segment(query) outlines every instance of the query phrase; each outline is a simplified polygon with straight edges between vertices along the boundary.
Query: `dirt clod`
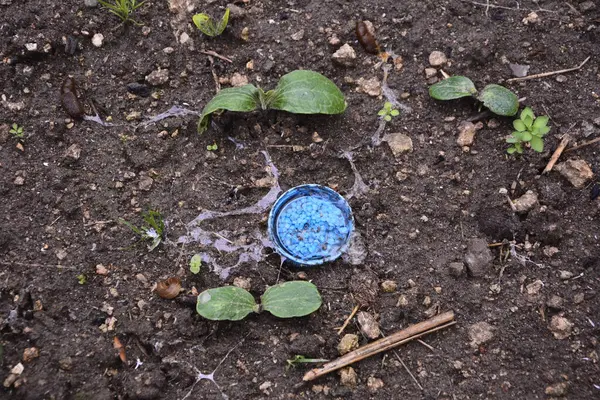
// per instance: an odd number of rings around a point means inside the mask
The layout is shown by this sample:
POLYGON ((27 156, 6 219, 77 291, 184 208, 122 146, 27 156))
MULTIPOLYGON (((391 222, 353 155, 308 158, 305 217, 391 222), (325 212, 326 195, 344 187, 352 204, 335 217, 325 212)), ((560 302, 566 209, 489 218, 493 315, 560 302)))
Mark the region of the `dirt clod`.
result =
POLYGON ((370 392, 373 393, 377 392, 380 389, 384 386, 384 384, 382 380, 371 376, 367 380, 367 386, 370 392))
POLYGON ((387 142, 394 156, 398 156, 404 153, 411 152, 413 151, 413 144, 412 139, 408 136, 402 133, 397 132, 395 133, 388 133, 383 136, 383 141, 387 142))
POLYGON ((390 280, 386 280, 381 283, 381 285, 382 291, 385 293, 391 293, 395 292, 397 288, 397 283, 394 281, 390 280))
POLYGON ((358 381, 358 377, 355 371, 352 367, 344 367, 346 368, 342 368, 339 372, 340 378, 340 382, 342 385, 351 389, 355 389, 357 387, 358 381))
POLYGON ((353 334, 347 334, 342 337, 339 343, 337 348, 340 355, 343 355, 358 348, 359 344, 359 339, 357 335, 353 334))
POLYGON ((494 335, 494 327, 487 323, 482 321, 469 326, 468 331, 469 337, 471 341, 470 344, 472 348, 477 349, 481 345, 488 342, 493 339, 494 335))
POLYGON ((489 248, 485 239, 471 239, 467 245, 467 251, 465 255, 465 261, 469 274, 474 277, 482 276, 494 258, 489 248))
POLYGON ((560 382, 547 386, 545 390, 545 394, 552 397, 561 397, 565 396, 568 392, 569 386, 568 382, 560 382))
POLYGON ((568 338, 571 334, 574 325, 568 320, 564 317, 559 315, 554 315, 551 320, 549 327, 553 334, 555 338, 560 340, 568 338))
POLYGON ((585 160, 577 159, 579 160, 568 160, 555 166, 555 169, 562 175, 575 187, 579 189, 583 188, 589 180, 593 178, 594 174, 590 167, 585 160))
POLYGON ((513 199, 513 203, 517 212, 521 213, 525 213, 529 211, 535 207, 538 202, 538 197, 536 193, 530 190, 529 190, 520 197, 514 200, 513 199))

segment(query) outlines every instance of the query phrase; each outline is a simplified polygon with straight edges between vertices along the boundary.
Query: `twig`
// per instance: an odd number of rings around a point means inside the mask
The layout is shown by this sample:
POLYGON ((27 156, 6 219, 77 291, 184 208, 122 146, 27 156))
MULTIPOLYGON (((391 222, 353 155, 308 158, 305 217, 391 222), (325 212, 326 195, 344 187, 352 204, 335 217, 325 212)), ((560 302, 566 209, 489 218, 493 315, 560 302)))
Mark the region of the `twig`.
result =
POLYGON ((585 142, 580 145, 573 146, 568 149, 567 149, 564 151, 565 153, 579 149, 590 145, 595 143, 600 142, 600 137, 599 137, 586 142, 585 142))
POLYGON ((419 338, 424 335, 450 326, 455 324, 453 311, 449 311, 422 322, 411 326, 387 337, 383 338, 359 348, 339 358, 320 367, 307 372, 302 379, 305 381, 309 381, 381 352, 387 351, 407 342, 419 338))
POLYGON ((200 50, 200 53, 216 57, 222 60, 226 61, 230 63, 232 63, 234 62, 230 59, 215 52, 211 50, 200 50))
POLYGON ((341 335, 344 330, 347 326, 358 310, 359 309, 359 305, 356 305, 353 309, 349 317, 345 320, 344 324, 340 327, 338 331, 338 335, 341 335))
POLYGON ((588 56, 581 64, 576 67, 560 70, 530 75, 523 77, 511 78, 505 81, 508 82, 520 81, 539 78, 560 74, 579 70, 588 62, 591 57, 592 56, 588 56))
POLYGON ((210 63, 211 69, 211 73, 213 77, 215 84, 216 93, 220 92, 221 88, 221 86, 219 80, 219 79, 214 68, 214 60, 212 56, 209 56, 208 58, 210 63))
POLYGON ((422 391, 424 390, 422 386, 415 377, 412 373, 408 368, 402 359, 394 349, 394 353, 397 358, 410 376, 413 380, 419 389, 422 391))
POLYGON ((530 11, 541 12, 556 13, 556 11, 544 9, 540 8, 536 10, 516 7, 516 8, 504 6, 489 4, 489 0, 487 3, 481 3, 473 1, 467 0, 462 0, 460 1, 464 2, 479 6, 486 7, 486 12, 488 7, 489 8, 495 8, 508 10, 519 11, 530 11))
POLYGON ((77 270, 80 269, 76 267, 66 266, 58 264, 48 264, 30 263, 14 262, 10 262, 0 261, 0 265, 13 266, 19 266, 35 268, 52 268, 72 270, 77 270))
POLYGON ((551 157, 548 163, 544 169, 542 173, 543 174, 550 172, 557 161, 565 149, 565 148, 568 144, 571 138, 568 134, 565 134, 561 141, 559 145, 551 157))
POLYGON ((422 340, 421 339, 417 339, 417 343, 418 342, 432 351, 436 351, 435 350, 433 347, 422 340))

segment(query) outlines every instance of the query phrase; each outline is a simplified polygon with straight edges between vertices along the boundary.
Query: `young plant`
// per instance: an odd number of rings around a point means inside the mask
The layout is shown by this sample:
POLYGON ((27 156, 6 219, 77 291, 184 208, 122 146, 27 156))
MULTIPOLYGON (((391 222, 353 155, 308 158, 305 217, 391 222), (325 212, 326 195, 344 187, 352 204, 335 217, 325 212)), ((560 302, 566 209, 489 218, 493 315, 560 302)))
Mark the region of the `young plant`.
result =
POLYGON ((210 16, 208 14, 202 13, 197 14, 192 17, 194 23, 201 32, 210 37, 213 37, 221 35, 227 26, 230 12, 229 8, 226 8, 224 15, 218 23, 210 16))
POLYGON ((393 107, 391 102, 385 102, 383 108, 378 112, 378 116, 382 116, 384 120, 388 122, 392 120, 392 117, 398 116, 400 112, 396 109, 392 108, 393 107))
POLYGON ((224 110, 242 112, 250 112, 259 108, 263 110, 272 109, 285 111, 298 114, 342 114, 346 108, 344 96, 338 87, 326 77, 314 71, 302 70, 296 70, 281 77, 275 89, 265 92, 251 84, 220 90, 203 109, 198 126, 198 132, 202 134, 208 127, 210 114, 224 110))
POLYGON ((329 361, 326 359, 321 359, 307 358, 304 356, 300 355, 296 355, 291 359, 286 360, 287 364, 286 369, 289 369, 290 367, 294 368, 300 364, 305 363, 320 363, 329 361))
POLYGON ((131 16, 134 12, 145 3, 145 1, 139 2, 136 0, 113 0, 112 4, 107 1, 103 0, 98 0, 98 2, 110 12, 114 14, 120 18, 123 24, 130 22, 134 23, 136 25, 143 25, 132 19, 131 16))
POLYGON ((202 259, 200 254, 196 254, 191 258, 190 263, 190 270, 193 274, 197 274, 200 272, 200 268, 202 264, 202 259))
POLYGON ((9 132, 17 141, 22 142, 24 141, 24 131, 23 127, 15 123, 13 123, 11 128, 9 132))
POLYGON ((76 276, 77 279, 79 284, 81 285, 85 285, 87 282, 87 278, 85 274, 80 274, 76 276))
POLYGON ((513 126, 516 131, 512 132, 511 136, 505 142, 513 144, 506 150, 510 154, 519 153, 519 154, 523 153, 523 146, 528 143, 532 149, 538 152, 542 152, 544 147, 543 138, 551 129, 547 125, 549 118, 548 116, 540 116, 536 118, 531 108, 527 107, 521 111, 521 113, 519 118, 513 121, 513 126))
POLYGON ((128 227, 139 236, 141 241, 149 241, 148 250, 151 251, 155 249, 160 243, 162 241, 165 229, 163 218, 159 211, 151 210, 143 214, 144 225, 137 227, 127 221, 120 219, 120 222, 128 227))
POLYGON ((439 100, 451 100, 471 96, 482 102, 484 106, 497 115, 506 116, 512 116, 516 114, 519 106, 518 97, 510 90, 502 86, 495 84, 488 85, 479 93, 473 83, 469 78, 462 76, 452 76, 433 85, 429 89, 429 93, 432 98, 439 100))
POLYGON ((207 145, 207 150, 210 151, 215 151, 219 148, 218 147, 216 143, 211 144, 213 145, 207 145))
POLYGON ((203 317, 212 320, 227 320, 236 321, 242 319, 252 312, 260 313, 263 309, 280 318, 288 318, 305 316, 315 311, 320 307, 322 302, 321 297, 315 285, 306 281, 290 281, 269 287, 261 297, 261 304, 257 304, 254 298, 247 290, 234 286, 227 286, 206 290, 198 295, 196 311, 203 317))

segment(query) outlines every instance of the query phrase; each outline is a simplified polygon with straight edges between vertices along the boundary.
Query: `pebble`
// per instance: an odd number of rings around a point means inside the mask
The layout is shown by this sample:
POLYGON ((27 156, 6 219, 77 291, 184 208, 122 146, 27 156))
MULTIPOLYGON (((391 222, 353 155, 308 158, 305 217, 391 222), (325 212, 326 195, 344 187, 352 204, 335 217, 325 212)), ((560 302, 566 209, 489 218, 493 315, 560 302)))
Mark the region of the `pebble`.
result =
POLYGON ((370 392, 374 393, 375 392, 376 392, 384 386, 384 384, 382 380, 378 378, 373 377, 369 377, 367 380, 367 386, 370 392))
POLYGON ((413 146, 412 139, 408 136, 402 133, 397 132, 395 133, 386 133, 383 137, 383 141, 387 142, 394 156, 398 156, 404 153, 411 152, 413 151, 413 146))
POLYGON ((129 121, 139 120, 141 117, 141 112, 139 111, 132 111, 126 116, 126 120, 129 121))
POLYGON ((249 82, 248 77, 246 76, 236 72, 231 76, 230 80, 230 84, 234 87, 240 87, 248 84, 249 82))
POLYGON ((100 275, 105 276, 109 274, 109 270, 103 265, 102 264, 98 264, 97 266, 96 264, 96 274, 100 275))
POLYGON ((566 395, 568 391, 569 386, 567 382, 560 382, 546 387, 545 392, 546 395, 553 397, 562 397, 566 395))
POLYGON ((526 290, 528 295, 534 296, 538 295, 541 289, 544 285, 542 281, 541 280, 537 280, 533 282, 526 286, 526 290))
POLYGON ((443 52, 439 51, 433 51, 429 56, 429 61, 430 65, 434 67, 438 67, 442 66, 447 63, 447 58, 445 54, 443 52))
POLYGON ((305 33, 304 29, 301 29, 301 30, 291 35, 291 39, 295 41, 299 41, 303 39, 305 34, 305 33))
POLYGON ((38 348, 34 347, 30 347, 32 348, 26 348, 23 353, 23 361, 25 362, 29 362, 33 360, 34 359, 39 357, 39 352, 38 348))
POLYGON ((563 309, 564 299, 557 295, 552 295, 547 301, 546 303, 547 307, 557 310, 563 309))
POLYGON ((76 144, 72 144, 72 145, 68 147, 64 154, 63 158, 68 162, 73 162, 79 160, 82 151, 81 147, 76 144))
POLYGON ((530 67, 529 65, 512 64, 512 63, 508 65, 514 77, 523 77, 527 75, 530 67))
POLYGON ((128 92, 141 97, 149 97, 151 93, 151 90, 149 86, 145 84, 136 82, 132 82, 128 84, 127 83, 127 88, 128 92))
POLYGON ((356 388, 357 384, 358 378, 356 373, 352 367, 344 367, 346 368, 342 368, 339 372, 340 377, 340 381, 342 385, 351 389, 352 389, 356 388))
POLYGON ((458 277, 462 276, 465 272, 465 266, 463 262, 454 262, 449 264, 448 268, 449 272, 450 275, 454 277, 458 277))
POLYGON ((86 7, 88 7, 92 8, 97 6, 98 2, 98 0, 84 0, 84 3, 86 7))
POLYGON ((470 146, 473 144, 475 135, 477 130, 483 129, 483 124, 481 121, 474 124, 468 121, 462 121, 459 125, 459 135, 456 142, 460 147, 466 146, 470 146))
POLYGON ((337 349, 340 355, 346 354, 358 348, 359 346, 359 339, 357 335, 353 334, 347 334, 342 337, 338 345, 337 349))
POLYGON ((338 49, 331 57, 334 63, 342 66, 349 67, 353 66, 355 62, 356 58, 356 53, 354 49, 347 43, 346 43, 338 49))
POLYGON ((245 290, 250 291, 252 287, 250 278, 242 277, 235 277, 233 281, 233 286, 235 286, 241 288, 245 290))
POLYGON ((151 187, 154 181, 151 177, 147 176, 142 176, 138 184, 138 188, 141 190, 146 191, 150 190, 151 187))
POLYGON ((406 307, 409 303, 407 298, 406 295, 402 294, 404 295, 400 295, 397 302, 396 307, 402 307, 400 308, 406 307))
POLYGON ((427 79, 434 77, 437 75, 437 70, 434 68, 425 68, 424 72, 427 79))
POLYGON ((552 332, 555 338, 561 340, 568 338, 572 332, 573 324, 564 317, 559 315, 554 315, 551 320, 549 328, 552 332))
POLYGON ((180 44, 184 44, 190 41, 190 37, 186 32, 182 32, 179 38, 179 42, 180 44))
POLYGON ((69 371, 72 369, 73 365, 73 361, 71 357, 66 357, 60 360, 59 361, 59 368, 65 371, 69 371))
POLYGON ((381 333, 379 325, 372 314, 362 311, 357 314, 357 319, 360 326, 361 330, 367 337, 371 339, 378 339, 381 333))
POLYGON ((557 75, 555 79, 557 82, 562 83, 566 82, 568 78, 564 75, 557 75))
POLYGON ((169 80, 169 70, 167 69, 160 69, 153 71, 148 75, 144 78, 149 84, 153 86, 157 86, 161 85, 165 83, 169 80))
POLYGON ((395 292, 397 288, 397 284, 395 281, 391 280, 386 280, 381 283, 381 285, 382 291, 385 293, 391 293, 395 292))
POLYGON ((493 261, 493 256, 487 245, 487 241, 484 239, 471 239, 467 245, 467 252, 464 258, 468 271, 471 276, 476 277, 483 275, 487 266, 493 261))
POLYGON ((538 197, 536 193, 530 190, 528 190, 524 195, 513 201, 515 208, 516 212, 521 213, 525 213, 529 211, 535 207, 538 202, 538 197))
POLYGON ((590 167, 586 161, 579 159, 575 160, 568 160, 555 166, 555 169, 562 175, 575 187, 579 189, 583 188, 589 180, 593 178, 594 175, 590 167))
POLYGON ((541 20, 536 12, 531 12, 522 20, 523 24, 527 25, 531 23, 532 24, 538 23, 541 20))
POLYGON ((373 77, 368 79, 361 77, 356 81, 357 87, 356 91, 360 93, 365 93, 373 97, 377 97, 381 95, 382 91, 380 82, 377 77, 373 77))
POLYGON ((99 48, 100 47, 103 45, 104 36, 100 33, 96 33, 92 38, 92 43, 94 46, 99 48))
POLYGON ((494 327, 487 323, 482 321, 471 325, 468 328, 468 334, 471 341, 470 344, 472 348, 477 349, 481 345, 488 342, 493 339, 494 335, 493 331, 494 327))
POLYGON ((572 272, 564 270, 560 270, 559 272, 559 276, 561 280, 566 280, 571 279, 574 275, 572 272))
POLYGON ((14 183, 16 186, 20 186, 24 185, 25 181, 25 178, 22 176, 17 176, 14 181, 14 183))

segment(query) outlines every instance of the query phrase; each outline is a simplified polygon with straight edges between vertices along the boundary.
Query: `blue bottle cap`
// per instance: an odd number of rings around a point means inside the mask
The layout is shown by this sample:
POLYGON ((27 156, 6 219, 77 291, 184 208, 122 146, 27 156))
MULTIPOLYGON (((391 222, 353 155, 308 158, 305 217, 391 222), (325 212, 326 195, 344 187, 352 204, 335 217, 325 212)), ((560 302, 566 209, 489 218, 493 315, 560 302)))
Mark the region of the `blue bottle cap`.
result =
POLYGON ((330 188, 314 184, 307 184, 292 188, 284 193, 275 203, 270 212, 268 222, 268 234, 276 252, 283 257, 301 265, 317 265, 337 259, 347 248, 350 236, 354 228, 354 222, 351 209, 346 200, 339 194, 330 188))

